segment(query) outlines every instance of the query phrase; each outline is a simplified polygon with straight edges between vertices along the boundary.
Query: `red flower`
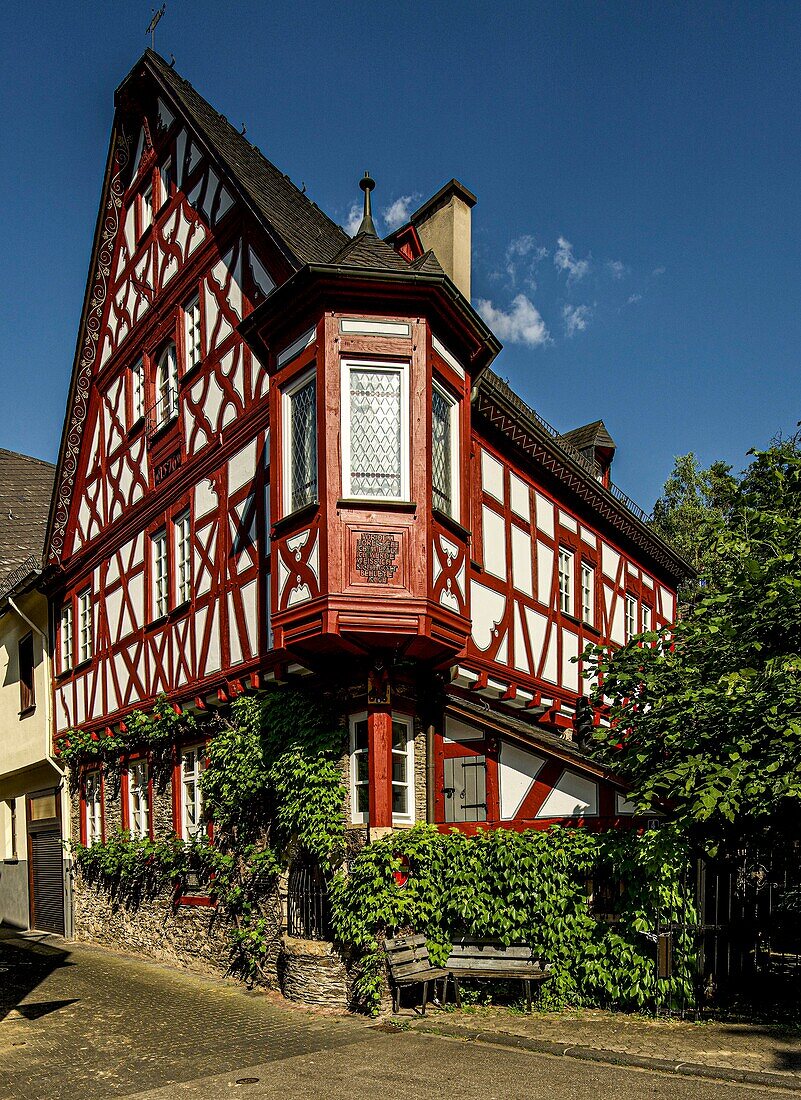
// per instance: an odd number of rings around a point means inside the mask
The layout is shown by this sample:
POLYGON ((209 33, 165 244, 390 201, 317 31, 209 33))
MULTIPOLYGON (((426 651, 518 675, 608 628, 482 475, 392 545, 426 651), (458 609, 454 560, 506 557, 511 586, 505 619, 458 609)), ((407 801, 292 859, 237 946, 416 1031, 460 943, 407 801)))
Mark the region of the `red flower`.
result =
POLYGON ((623 746, 622 742, 619 742, 615 744, 614 748, 617 750, 622 750, 623 746))
POLYGON ((65 740, 63 744, 64 748, 68 749, 72 746, 68 738, 67 740, 65 740))
POLYGON ((91 733, 91 739, 96 742, 99 738, 96 732, 91 733))

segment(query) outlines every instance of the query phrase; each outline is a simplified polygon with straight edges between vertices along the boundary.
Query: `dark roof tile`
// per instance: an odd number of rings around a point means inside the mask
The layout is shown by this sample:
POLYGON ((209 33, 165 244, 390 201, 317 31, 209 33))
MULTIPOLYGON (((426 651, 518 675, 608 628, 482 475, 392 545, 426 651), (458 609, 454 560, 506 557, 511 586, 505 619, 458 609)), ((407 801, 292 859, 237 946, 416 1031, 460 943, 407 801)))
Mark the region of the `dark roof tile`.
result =
POLYGON ((0 448, 0 579, 33 557, 38 563, 41 558, 56 467, 48 462, 0 448))
POLYGON ((410 264, 389 245, 378 237, 368 233, 360 233, 346 244, 331 262, 336 265, 375 270, 395 270, 410 271, 410 264))

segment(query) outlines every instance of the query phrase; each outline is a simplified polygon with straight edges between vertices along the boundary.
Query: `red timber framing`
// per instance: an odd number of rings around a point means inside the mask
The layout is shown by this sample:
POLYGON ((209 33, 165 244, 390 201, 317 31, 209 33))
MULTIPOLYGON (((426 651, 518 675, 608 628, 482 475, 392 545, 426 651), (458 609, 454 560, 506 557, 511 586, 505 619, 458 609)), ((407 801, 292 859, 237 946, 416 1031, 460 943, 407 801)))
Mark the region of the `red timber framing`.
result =
MULTIPOLYGON (((150 50, 120 88, 48 530, 48 574, 55 624, 54 730, 115 728, 162 693, 176 706, 202 712, 300 673, 361 692, 368 669, 385 669, 389 685, 385 701, 368 702, 369 819, 374 830, 392 826, 392 681, 410 673, 423 684, 447 681, 439 714, 430 715, 429 804, 434 821, 470 830, 480 821, 456 820, 444 793, 458 761, 479 761, 484 822, 507 827, 567 820, 591 824, 619 819, 622 789, 614 777, 599 772, 569 743, 577 702, 586 692, 578 656, 588 642, 622 643, 627 630, 663 626, 673 618, 676 586, 687 569, 489 369, 501 345, 409 225, 385 242, 361 232, 352 242, 150 50), (354 405, 368 374, 372 406, 382 385, 394 395, 392 447, 399 450, 396 486, 376 490, 355 463, 354 405), (466 728, 450 737, 445 708, 458 705, 466 728)), ((174 773, 173 811, 180 823, 180 775, 174 773)), ((420 694, 410 730, 432 703, 420 694)), ((479 773, 468 776, 477 803, 479 773)))

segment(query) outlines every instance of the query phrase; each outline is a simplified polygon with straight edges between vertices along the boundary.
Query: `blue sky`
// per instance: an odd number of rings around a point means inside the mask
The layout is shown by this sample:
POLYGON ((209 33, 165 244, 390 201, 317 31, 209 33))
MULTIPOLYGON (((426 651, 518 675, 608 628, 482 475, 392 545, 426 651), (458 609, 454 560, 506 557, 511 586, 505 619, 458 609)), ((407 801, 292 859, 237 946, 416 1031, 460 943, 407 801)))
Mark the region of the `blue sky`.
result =
MULTIPOLYGON (((221 111, 335 218, 346 225, 365 168, 378 180, 374 202, 387 227, 454 176, 475 192, 473 300, 506 345, 495 366, 542 415, 563 431, 601 416, 618 445, 613 478, 649 509, 678 454, 694 450, 706 464, 720 457, 742 469, 748 448, 793 430, 801 415, 801 263, 801 93, 801 7, 792 3, 482 3, 435 0, 387 4, 170 0, 156 46, 221 111)), ((151 3, 45 2, 1 7, 1 74, 0 271, 0 446, 56 459, 113 107, 113 91, 145 47, 151 3)))

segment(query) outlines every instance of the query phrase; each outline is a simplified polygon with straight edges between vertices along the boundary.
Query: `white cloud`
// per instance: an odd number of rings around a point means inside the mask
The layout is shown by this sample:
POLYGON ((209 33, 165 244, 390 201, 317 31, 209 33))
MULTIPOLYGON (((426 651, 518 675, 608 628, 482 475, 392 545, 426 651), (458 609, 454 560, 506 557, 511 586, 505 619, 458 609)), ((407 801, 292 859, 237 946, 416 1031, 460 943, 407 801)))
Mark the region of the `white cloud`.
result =
POLYGON ((576 332, 580 332, 585 330, 592 315, 592 311, 590 307, 586 305, 571 306, 570 304, 565 304, 562 311, 566 335, 569 339, 574 336, 576 332))
POLYGON ((550 342, 550 336, 546 325, 538 310, 526 295, 518 294, 513 300, 511 309, 507 312, 495 307, 490 300, 480 299, 476 300, 476 308, 482 318, 501 340, 510 343, 519 343, 533 348, 542 346, 550 342))
POLYGON ((525 282, 532 290, 536 290, 536 282, 534 278, 534 272, 537 266, 548 254, 548 250, 541 246, 537 246, 535 238, 527 233, 511 240, 507 247, 505 256, 506 272, 513 286, 517 281, 519 266, 524 265, 527 271, 525 282))
POLYGON ((361 223, 363 215, 363 208, 361 204, 354 202, 350 209, 347 219, 344 226, 345 231, 352 237, 355 236, 361 223))
POLYGON ((609 272, 615 280, 622 279, 627 269, 623 262, 619 260, 609 260, 606 265, 609 272))
POLYGON ((627 304, 633 304, 640 301, 642 299, 642 295, 638 293, 630 295, 627 301, 627 304))
POLYGON ((578 259, 574 256, 572 243, 560 236, 557 242, 557 248, 554 253, 554 263, 557 269, 567 273, 568 282, 575 282, 586 276, 590 269, 590 258, 578 259))
POLYGON ((659 266, 653 270, 652 275, 657 277, 665 274, 666 270, 665 266, 659 266))
POLYGON ((420 198, 420 194, 410 194, 398 197, 387 207, 383 210, 381 215, 386 228, 390 230, 394 230, 407 221, 414 205, 420 198))

